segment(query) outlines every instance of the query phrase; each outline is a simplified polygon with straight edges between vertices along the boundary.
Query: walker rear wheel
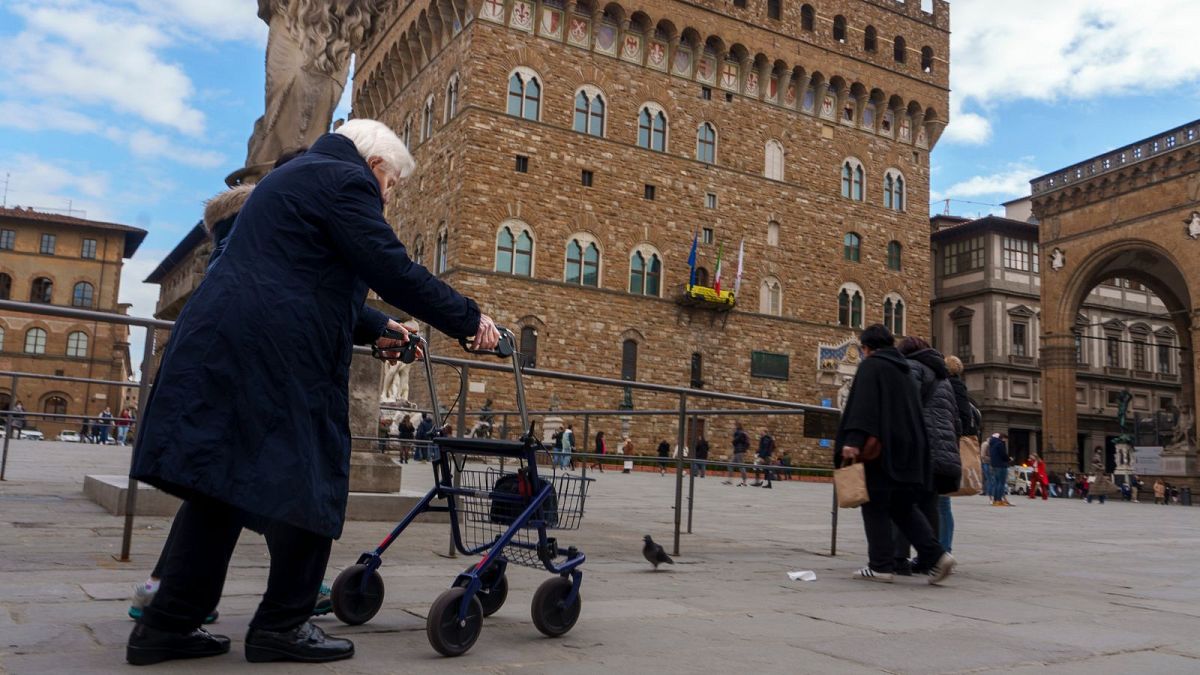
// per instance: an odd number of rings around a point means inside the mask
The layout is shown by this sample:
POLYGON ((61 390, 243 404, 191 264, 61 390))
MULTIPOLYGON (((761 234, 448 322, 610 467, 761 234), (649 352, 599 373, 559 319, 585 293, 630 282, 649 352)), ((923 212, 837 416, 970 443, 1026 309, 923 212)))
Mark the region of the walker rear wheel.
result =
POLYGON ((464 620, 460 621, 458 615, 466 589, 459 587, 445 590, 434 602, 427 617, 427 637, 432 647, 440 654, 450 657, 460 656, 469 650, 475 643, 482 631, 483 612, 477 595, 471 598, 464 620))
MULTIPOLYGON (((493 565, 481 576, 481 585, 476 597, 480 602, 484 618, 496 613, 505 603, 509 589, 506 574, 501 573, 498 566, 493 565)), ((465 587, 465 581, 455 580, 454 587, 465 587)), ((472 571, 473 567, 469 568, 466 572, 472 571)))
POLYGON ((356 564, 343 570, 334 581, 331 594, 334 614, 339 620, 348 625, 359 625, 365 623, 374 617, 382 606, 384 598, 384 583, 377 570, 369 570, 368 565, 356 564))

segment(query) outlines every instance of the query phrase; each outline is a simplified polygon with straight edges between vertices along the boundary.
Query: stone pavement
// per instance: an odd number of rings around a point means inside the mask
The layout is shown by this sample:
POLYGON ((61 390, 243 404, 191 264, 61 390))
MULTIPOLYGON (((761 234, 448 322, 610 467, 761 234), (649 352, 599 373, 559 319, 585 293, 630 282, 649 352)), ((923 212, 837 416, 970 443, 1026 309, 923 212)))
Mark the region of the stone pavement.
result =
MULTIPOLYGON (((545 573, 511 568, 509 602, 486 623, 476 647, 460 659, 439 658, 426 641, 424 616, 434 598, 469 561, 443 558, 449 531, 445 525, 415 524, 384 559, 387 596, 382 612, 369 624, 349 629, 330 617, 318 620, 328 631, 356 639, 358 657, 326 666, 246 665, 241 640, 265 580, 268 560, 262 538, 247 533, 236 551, 215 628, 235 639, 233 652, 221 658, 156 666, 162 672, 509 673, 639 673, 752 672, 756 673, 1147 672, 1200 672, 1200 578, 1194 571, 1200 548, 1200 509, 1143 504, 1016 500, 1016 509, 989 508, 982 498, 955 499, 956 553, 962 565, 945 587, 930 587, 921 579, 901 579, 891 586, 852 581, 848 576, 864 562, 865 544, 857 512, 843 512, 838 557, 828 558, 830 486, 782 481, 772 491, 724 486, 712 477, 697 481, 696 534, 684 536, 679 564, 654 573, 640 556, 641 536, 647 532, 670 548, 674 480, 653 474, 623 475, 609 471, 594 484, 581 531, 562 533, 561 542, 578 544, 586 553, 582 616, 573 632, 558 640, 543 638, 529 621, 529 599, 545 573), (789 582, 788 570, 815 570, 816 582, 789 582)), ((10 458, 9 481, 0 485, 0 673, 131 673, 123 661, 129 588, 150 570, 170 524, 167 518, 139 518, 132 565, 115 562, 122 522, 81 497, 83 473, 121 473, 128 462, 128 449, 16 441, 10 458)), ((386 523, 350 523, 332 555, 329 579, 387 532, 386 523)), ((424 488, 426 471, 408 471, 405 488, 424 488)))

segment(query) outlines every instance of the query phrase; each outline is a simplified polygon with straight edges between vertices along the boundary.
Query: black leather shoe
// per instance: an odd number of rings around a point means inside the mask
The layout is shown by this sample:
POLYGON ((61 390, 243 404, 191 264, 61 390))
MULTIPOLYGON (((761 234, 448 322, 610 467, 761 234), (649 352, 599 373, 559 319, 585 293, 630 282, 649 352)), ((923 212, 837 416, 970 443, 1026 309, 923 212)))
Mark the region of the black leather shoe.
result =
POLYGON ((210 634, 201 627, 189 633, 174 633, 153 628, 140 623, 134 627, 127 644, 126 657, 128 663, 132 665, 149 665, 169 660, 199 658, 224 654, 230 652, 230 639, 225 636, 210 634))
POLYGON ((347 659, 354 656, 354 645, 350 640, 328 637, 321 629, 310 622, 306 622, 291 631, 275 632, 252 628, 248 631, 245 641, 245 655, 248 662, 289 661, 315 663, 347 659))

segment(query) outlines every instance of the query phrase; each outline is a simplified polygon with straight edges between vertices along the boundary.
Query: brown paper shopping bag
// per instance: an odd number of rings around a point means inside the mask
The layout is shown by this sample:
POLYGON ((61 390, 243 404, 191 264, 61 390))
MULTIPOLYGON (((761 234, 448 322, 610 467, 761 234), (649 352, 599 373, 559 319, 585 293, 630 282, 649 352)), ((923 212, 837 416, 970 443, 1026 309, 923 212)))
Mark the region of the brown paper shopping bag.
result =
POLYGON ((854 463, 835 470, 834 477, 835 490, 839 508, 856 508, 869 501, 866 482, 864 465, 860 463, 854 463))
POLYGON ((950 496, 974 496, 980 494, 983 489, 980 446, 976 439, 964 436, 959 439, 959 448, 962 466, 962 473, 961 486, 959 490, 950 494, 950 496))

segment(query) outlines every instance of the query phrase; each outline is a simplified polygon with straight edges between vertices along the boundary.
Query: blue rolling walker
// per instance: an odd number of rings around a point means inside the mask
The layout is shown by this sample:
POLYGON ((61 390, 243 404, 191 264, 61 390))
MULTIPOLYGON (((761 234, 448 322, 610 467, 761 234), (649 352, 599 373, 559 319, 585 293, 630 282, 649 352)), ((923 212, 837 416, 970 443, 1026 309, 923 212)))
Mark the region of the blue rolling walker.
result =
MULTIPOLYGON (((584 554, 574 546, 562 548, 548 531, 579 529, 589 480, 552 470, 550 477, 538 475, 537 455, 548 451, 535 437, 533 426, 529 423, 520 364, 514 334, 503 328, 498 349, 487 354, 512 359, 518 407, 525 432, 519 441, 447 437, 434 437, 437 458, 433 460, 434 486, 373 551, 364 552, 355 564, 341 571, 332 587, 333 610, 338 619, 349 625, 361 625, 375 616, 384 601, 384 583, 378 571, 385 551, 418 515, 427 512, 448 512, 454 547, 465 556, 483 555, 481 559, 458 575, 449 589, 438 596, 428 613, 426 631, 431 646, 443 656, 458 656, 470 650, 482 631, 483 619, 501 609, 508 596, 506 569, 510 563, 547 571, 554 576, 542 583, 533 596, 530 615, 537 630, 552 638, 568 633, 578 620, 582 602, 580 591, 584 554), (491 458, 515 459, 515 471, 503 471, 479 462, 491 458), (446 506, 432 505, 438 499, 445 499, 446 506)), ((432 364, 427 357, 424 362, 434 412, 439 410, 432 364)), ((428 343, 414 335, 411 347, 422 344, 428 357, 428 343)), ((415 350, 411 349, 401 359, 411 362, 415 350)))

